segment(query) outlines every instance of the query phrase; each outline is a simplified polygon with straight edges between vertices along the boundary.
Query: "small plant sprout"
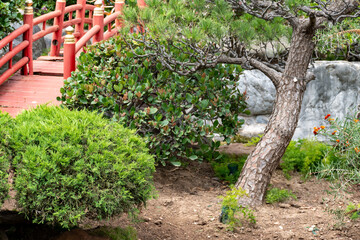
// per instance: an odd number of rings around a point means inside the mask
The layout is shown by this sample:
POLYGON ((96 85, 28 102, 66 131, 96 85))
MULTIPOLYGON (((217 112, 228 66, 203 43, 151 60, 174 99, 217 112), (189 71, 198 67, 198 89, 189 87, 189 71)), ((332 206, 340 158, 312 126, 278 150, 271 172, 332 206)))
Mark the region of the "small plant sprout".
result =
POLYGON ((219 221, 228 225, 228 230, 233 231, 237 227, 241 226, 242 222, 246 221, 252 224, 256 224, 256 220, 252 210, 246 207, 240 206, 238 204, 238 199, 242 197, 247 195, 245 190, 241 189, 236 189, 235 187, 231 187, 231 190, 226 192, 226 196, 219 197, 224 200, 222 202, 222 210, 219 221))

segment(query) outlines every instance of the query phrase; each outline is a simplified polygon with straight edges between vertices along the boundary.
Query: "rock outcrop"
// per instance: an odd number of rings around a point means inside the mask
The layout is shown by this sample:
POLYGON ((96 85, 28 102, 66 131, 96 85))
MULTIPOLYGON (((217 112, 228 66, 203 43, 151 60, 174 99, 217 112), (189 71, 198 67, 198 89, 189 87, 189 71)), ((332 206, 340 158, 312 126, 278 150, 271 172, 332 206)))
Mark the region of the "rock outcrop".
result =
MULTIPOLYGON (((319 126, 325 122, 324 116, 330 114, 335 118, 342 118, 348 113, 357 110, 357 107, 360 103, 360 62, 333 61, 320 61, 315 63, 312 70, 317 78, 308 84, 302 105, 298 126, 294 135, 294 139, 312 137, 313 126, 319 126)), ((240 134, 247 136, 255 136, 263 132, 272 110, 276 92, 272 82, 263 74, 257 70, 245 71, 241 78, 239 87, 242 92, 246 90, 248 98, 247 101, 252 115, 248 117, 244 117, 246 122, 243 128, 241 129, 240 134)))

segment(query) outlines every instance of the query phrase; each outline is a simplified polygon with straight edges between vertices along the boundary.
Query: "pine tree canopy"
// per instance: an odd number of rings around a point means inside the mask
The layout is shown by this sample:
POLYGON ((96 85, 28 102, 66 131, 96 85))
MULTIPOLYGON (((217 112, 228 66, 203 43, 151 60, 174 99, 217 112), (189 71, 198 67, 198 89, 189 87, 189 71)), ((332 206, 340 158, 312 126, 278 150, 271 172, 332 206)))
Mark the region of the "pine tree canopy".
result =
POLYGON ((160 61, 171 69, 185 75, 202 68, 210 67, 217 63, 231 63, 240 64, 248 68, 257 68, 249 59, 265 62, 268 66, 280 72, 285 65, 286 59, 289 51, 292 34, 294 30, 304 26, 304 31, 315 31, 327 28, 347 18, 354 18, 359 16, 359 0, 279 0, 275 1, 259 0, 166 0, 146 0, 147 7, 141 9, 133 5, 125 8, 123 18, 125 26, 122 30, 124 34, 137 25, 145 26, 145 31, 140 38, 135 36, 133 41, 144 44, 148 50, 153 50, 153 55, 157 56, 160 61), (187 53, 190 58, 185 62, 178 58, 179 53, 187 53), (182 71, 176 70, 174 66, 181 64, 182 71), (304 25, 309 25, 306 30, 304 25))

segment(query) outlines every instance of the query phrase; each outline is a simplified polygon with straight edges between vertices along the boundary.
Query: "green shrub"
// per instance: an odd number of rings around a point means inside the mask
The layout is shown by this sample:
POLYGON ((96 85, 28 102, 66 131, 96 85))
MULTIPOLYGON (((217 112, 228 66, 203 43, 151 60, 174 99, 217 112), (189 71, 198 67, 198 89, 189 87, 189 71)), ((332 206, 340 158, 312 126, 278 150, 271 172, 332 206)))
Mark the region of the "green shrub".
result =
POLYGON ((291 141, 287 148, 280 164, 281 167, 286 177, 289 179, 291 171, 296 171, 301 172, 304 176, 311 172, 316 171, 318 166, 334 160, 335 157, 329 153, 331 149, 331 146, 321 142, 315 140, 307 139, 302 139, 295 141, 291 141))
POLYGON ((360 20, 357 18, 353 19, 346 19, 340 23, 325 29, 317 32, 316 39, 317 42, 315 52, 315 58, 322 60, 340 60, 359 61, 360 59, 359 41, 360 37, 360 20), (354 30, 356 29, 359 31, 347 31, 350 30, 354 30))
POLYGON ((256 137, 252 137, 245 145, 246 146, 256 146, 257 144, 261 139, 263 135, 264 134, 261 134, 256 137))
POLYGON ((360 218, 360 204, 357 204, 357 205, 351 202, 347 205, 345 212, 347 216, 348 215, 351 220, 355 220, 360 218))
POLYGON ((10 167, 11 153, 9 150, 9 132, 12 127, 13 121, 13 119, 6 113, 2 113, 0 110, 0 207, 1 207, 4 201, 8 196, 9 185, 8 184, 8 171, 10 167))
POLYGON ((80 111, 73 111, 56 107, 41 106, 30 111, 25 111, 16 117, 14 127, 11 133, 11 146, 15 154, 13 165, 16 171, 14 185, 17 194, 16 199, 21 210, 36 223, 46 222, 60 225, 67 228, 77 225, 84 217, 101 219, 125 212, 132 212, 151 197, 153 189, 152 176, 154 169, 154 158, 148 154, 143 140, 134 134, 133 130, 127 129, 115 122, 111 122, 94 112, 80 111))
POLYGON ((284 189, 275 188, 271 188, 267 191, 265 199, 266 203, 272 204, 276 202, 283 202, 289 199, 290 198, 297 199, 295 194, 293 194, 290 190, 284 189))
POLYGON ((256 220, 252 210, 246 207, 239 206, 238 199, 247 195, 246 191, 242 189, 237 189, 234 187, 232 187, 231 190, 226 192, 226 196, 219 197, 222 199, 222 211, 220 217, 220 221, 228 225, 228 229, 232 231, 235 228, 241 226, 242 221, 247 221, 252 224, 256 224, 256 220))
POLYGON ((221 154, 221 155, 218 159, 211 161, 211 163, 215 173, 215 176, 222 180, 229 182, 231 184, 235 184, 238 179, 241 172, 243 166, 247 158, 247 155, 241 156, 231 155, 221 154))
MULTIPOLYGON (((78 70, 72 73, 72 77, 66 80, 64 86, 61 90, 63 104, 72 109, 86 109, 102 111, 107 117, 112 117, 130 128, 134 129, 148 140, 148 147, 161 163, 169 161, 178 166, 180 160, 185 158, 202 160, 209 156, 216 156, 216 149, 220 146, 220 142, 211 140, 215 134, 220 134, 229 143, 244 121, 238 119, 239 114, 244 112, 246 106, 243 96, 236 87, 241 69, 232 65, 220 65, 213 69, 204 70, 189 77, 181 76, 166 69, 159 63, 151 58, 142 58, 135 56, 126 43, 123 38, 113 38, 108 41, 92 46, 79 57, 78 70)), ((147 53, 144 47, 139 45, 134 51, 140 55, 147 53)), ((185 59, 189 56, 179 52, 177 57, 185 59)))
POLYGON ((235 135, 232 139, 231 142, 234 143, 247 143, 252 139, 249 137, 244 136, 237 134, 239 135, 235 135))
POLYGON ((0 40, 7 36, 10 33, 15 29, 10 24, 22 21, 22 16, 20 12, 19 13, 18 8, 23 8, 24 6, 24 1, 26 0, 10 0, 12 1, 4 0, 0 0, 0 40))

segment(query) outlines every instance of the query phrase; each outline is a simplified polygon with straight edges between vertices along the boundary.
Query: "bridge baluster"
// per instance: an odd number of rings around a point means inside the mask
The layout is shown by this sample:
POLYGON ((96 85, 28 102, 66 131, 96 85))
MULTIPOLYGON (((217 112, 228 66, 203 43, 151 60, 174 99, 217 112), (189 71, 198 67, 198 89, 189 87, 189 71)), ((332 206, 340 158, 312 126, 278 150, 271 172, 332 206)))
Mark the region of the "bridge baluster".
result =
POLYGON ((96 0, 95 4, 94 5, 96 6, 94 10, 93 19, 93 27, 97 25, 100 27, 99 31, 95 34, 93 39, 93 43, 96 43, 104 39, 104 10, 102 7, 102 1, 100 0, 96 0))
POLYGON ((54 22, 54 26, 59 26, 59 27, 58 31, 54 32, 53 37, 51 44, 51 47, 50 56, 59 56, 60 53, 61 43, 62 32, 64 19, 64 11, 66 4, 66 0, 57 0, 56 5, 56 9, 54 10, 58 10, 62 13, 61 14, 60 16, 55 18, 54 22))
POLYGON ((27 24, 31 27, 23 34, 23 41, 28 41, 29 45, 23 50, 23 57, 28 57, 29 60, 27 64, 24 65, 21 72, 24 75, 33 75, 33 64, 32 47, 33 39, 32 41, 33 27, 33 9, 32 4, 33 4, 32 0, 26 0, 25 2, 26 6, 24 12, 24 17, 23 19, 24 25, 27 24))
POLYGON ((144 0, 137 0, 137 4, 139 8, 143 8, 147 6, 144 0))
POLYGON ((77 40, 81 38, 84 34, 84 28, 85 18, 85 14, 86 0, 77 0, 77 4, 81 4, 82 5, 82 9, 76 11, 76 19, 81 19, 81 22, 75 26, 75 32, 79 32, 80 34, 77 40))
MULTIPOLYGON (((115 12, 116 12, 122 12, 125 2, 125 0, 115 0, 115 12)), ((118 28, 119 29, 122 25, 121 21, 118 17, 115 21, 115 25, 117 29, 118 28)), ((121 14, 123 13, 119 13, 121 14)))
POLYGON ((74 35, 73 36, 74 30, 74 28, 70 26, 65 29, 67 35, 65 36, 64 43, 64 79, 66 79, 71 76, 71 72, 74 71, 75 71, 76 67, 75 56, 75 45, 76 41, 74 35))

